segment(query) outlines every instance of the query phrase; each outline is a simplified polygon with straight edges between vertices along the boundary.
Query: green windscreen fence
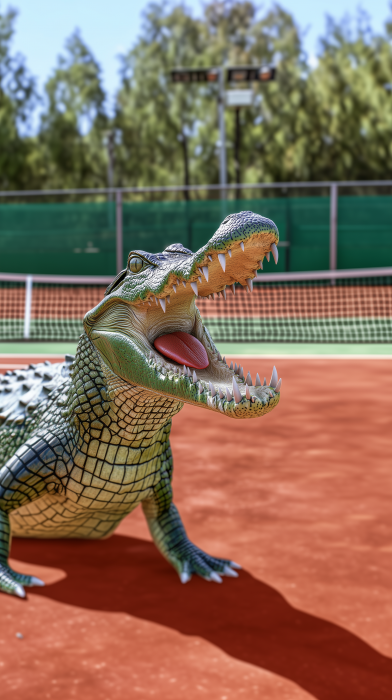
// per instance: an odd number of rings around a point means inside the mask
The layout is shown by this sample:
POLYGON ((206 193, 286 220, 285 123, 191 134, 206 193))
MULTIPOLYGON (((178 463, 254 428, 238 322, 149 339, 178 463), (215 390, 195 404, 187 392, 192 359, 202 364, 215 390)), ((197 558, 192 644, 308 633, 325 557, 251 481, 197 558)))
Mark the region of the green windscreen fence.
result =
MULTIPOLYGON (((221 201, 217 200, 130 203, 123 202, 123 215, 124 265, 129 250, 140 249, 152 252, 162 251, 169 243, 180 242, 194 251, 205 244, 227 214, 249 209, 274 220, 280 231, 281 248, 278 266, 266 263, 265 271, 307 271, 328 269, 329 265, 329 197, 314 197, 297 198, 289 197, 221 201)), ((37 274, 114 275, 116 263, 116 215, 114 202, 83 203, 0 204, 0 272, 16 272, 37 274)), ((392 265, 392 196, 340 196, 338 202, 338 269, 367 268, 392 265)))

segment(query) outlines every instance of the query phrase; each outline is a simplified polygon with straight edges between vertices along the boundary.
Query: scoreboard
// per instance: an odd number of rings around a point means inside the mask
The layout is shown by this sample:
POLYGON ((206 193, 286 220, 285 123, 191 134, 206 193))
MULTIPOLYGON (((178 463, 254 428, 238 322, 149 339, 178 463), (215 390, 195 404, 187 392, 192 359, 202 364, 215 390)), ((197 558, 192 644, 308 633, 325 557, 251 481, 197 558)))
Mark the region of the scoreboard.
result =
MULTIPOLYGON (((229 82, 251 82, 256 81, 263 82, 267 82, 275 79, 276 69, 272 66, 256 67, 258 66, 237 66, 237 67, 227 67, 227 78, 229 82)), ((220 68, 179 68, 171 70, 171 78, 173 83, 217 83, 219 79, 220 68)))
POLYGON ((271 66, 258 67, 254 66, 239 66, 237 67, 229 67, 227 70, 227 78, 229 82, 250 82, 257 81, 266 82, 274 80, 276 69, 271 66))
POLYGON ((178 83, 209 82, 218 82, 219 78, 219 70, 213 68, 205 69, 185 69, 179 68, 171 71, 172 82, 178 83))

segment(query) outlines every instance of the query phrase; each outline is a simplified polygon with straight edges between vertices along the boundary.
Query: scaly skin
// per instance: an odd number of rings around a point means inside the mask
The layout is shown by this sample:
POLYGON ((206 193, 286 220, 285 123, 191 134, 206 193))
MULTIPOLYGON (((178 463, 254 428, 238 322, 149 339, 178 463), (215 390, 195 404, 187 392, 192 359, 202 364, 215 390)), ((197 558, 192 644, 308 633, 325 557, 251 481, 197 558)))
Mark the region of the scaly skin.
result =
POLYGON ((187 402, 237 419, 256 418, 273 409, 279 401, 280 385, 274 372, 270 386, 248 386, 221 358, 200 318, 195 302, 195 292, 202 297, 218 293, 236 282, 249 286, 263 258, 271 249, 277 255, 278 232, 274 223, 249 211, 227 217, 210 241, 194 255, 177 243, 156 256, 139 250, 130 253, 127 267, 110 285, 102 302, 86 315, 75 358, 68 356, 65 363, 32 365, 24 372, 8 372, 0 384, 0 511, 0 591, 25 596, 24 586, 43 585, 39 579, 14 572, 8 565, 11 530, 15 536, 49 538, 100 538, 109 536, 125 516, 141 502, 153 538, 158 548, 186 583, 194 572, 208 580, 221 581, 220 575, 235 576, 237 565, 230 561, 209 556, 189 541, 172 498, 171 478, 173 465, 169 439, 172 418, 187 402), (175 362, 167 359, 154 348, 153 342, 159 336, 181 330, 192 334, 204 345, 210 365, 191 377, 175 362), (141 258, 143 268, 132 273, 132 259, 141 258))

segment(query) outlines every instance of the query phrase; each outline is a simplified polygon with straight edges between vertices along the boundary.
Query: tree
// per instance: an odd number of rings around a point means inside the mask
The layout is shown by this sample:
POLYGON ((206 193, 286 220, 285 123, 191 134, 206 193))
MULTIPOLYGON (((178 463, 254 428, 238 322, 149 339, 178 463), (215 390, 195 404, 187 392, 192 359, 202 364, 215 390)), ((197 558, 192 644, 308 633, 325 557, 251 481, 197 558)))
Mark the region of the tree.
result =
POLYGON ((27 126, 37 100, 35 81, 26 68, 24 57, 19 54, 12 55, 11 50, 12 37, 15 31, 16 10, 10 9, 0 14, 0 189, 23 189, 33 186, 33 176, 30 161, 34 142, 23 133, 23 129, 27 126))
MULTIPOLYGON (((164 4, 150 3, 145 13, 142 34, 135 47, 122 58, 122 86, 117 96, 116 124, 122 136, 122 144, 118 158, 122 165, 121 181, 138 185, 178 184, 180 172, 183 184, 218 183, 218 168, 217 89, 215 85, 173 85, 170 81, 170 69, 179 66, 220 66, 226 64, 260 64, 279 61, 278 83, 256 87, 256 107, 242 112, 243 132, 241 157, 244 179, 277 179, 291 167, 293 178, 300 172, 300 165, 294 168, 286 162, 291 159, 285 152, 295 138, 296 107, 304 100, 306 65, 302 51, 300 35, 290 14, 276 6, 260 20, 253 2, 226 1, 206 5, 203 19, 195 20, 183 6, 171 8, 164 4)), ((234 116, 227 112, 226 119, 229 148, 234 140, 234 116)), ((229 158, 229 181, 235 179, 233 158, 229 158)))
POLYGON ((392 134, 392 52, 390 42, 392 35, 392 26, 387 23, 385 35, 374 35, 365 15, 360 13, 357 19, 357 26, 353 28, 353 23, 348 17, 339 24, 329 16, 327 23, 326 34, 321 40, 318 64, 310 76, 308 89, 312 100, 312 119, 317 140, 310 143, 312 177, 322 179, 351 180, 391 178, 392 134))
POLYGON ((99 187, 106 186, 107 159, 104 142, 108 127, 108 119, 105 112, 105 93, 102 86, 101 68, 81 37, 80 33, 77 29, 65 43, 66 54, 58 57, 58 65, 45 85, 46 99, 46 108, 42 116, 40 134, 40 142, 45 158, 46 170, 45 174, 46 186, 63 188, 72 187, 99 187))
POLYGON ((197 85, 184 86, 171 84, 170 71, 175 66, 205 66, 206 54, 206 32, 202 22, 193 18, 182 5, 168 11, 165 4, 151 3, 145 11, 141 37, 134 48, 122 57, 122 83, 118 94, 115 124, 121 133, 122 139, 118 160, 121 165, 121 180, 133 185, 146 184, 178 184, 180 179, 186 186, 190 183, 192 164, 191 152, 198 122, 203 116, 203 96, 197 85))
POLYGON ((235 182, 240 169, 242 182, 359 179, 383 179, 390 176, 392 149, 392 22, 386 23, 384 32, 374 34, 365 15, 359 12, 356 25, 346 18, 338 22, 330 17, 320 41, 317 65, 311 67, 303 50, 301 33, 292 15, 277 4, 262 13, 252 0, 218 0, 205 5, 201 17, 195 17, 185 5, 163 2, 151 2, 144 11, 141 35, 133 47, 121 57, 120 87, 116 95, 115 119, 108 119, 100 66, 77 30, 71 35, 45 88, 44 108, 38 136, 29 136, 27 126, 38 99, 34 82, 21 55, 12 55, 11 46, 16 16, 14 9, 0 14, 0 184, 1 188, 90 187, 107 185, 108 162, 115 164, 113 185, 142 186, 217 183, 219 179, 218 161, 217 84, 171 84, 170 71, 174 66, 205 67, 239 64, 263 65, 273 63, 277 69, 277 81, 254 84, 254 106, 240 110, 241 147, 236 156, 232 148, 236 141, 235 115, 226 109, 226 123, 229 182, 235 182))

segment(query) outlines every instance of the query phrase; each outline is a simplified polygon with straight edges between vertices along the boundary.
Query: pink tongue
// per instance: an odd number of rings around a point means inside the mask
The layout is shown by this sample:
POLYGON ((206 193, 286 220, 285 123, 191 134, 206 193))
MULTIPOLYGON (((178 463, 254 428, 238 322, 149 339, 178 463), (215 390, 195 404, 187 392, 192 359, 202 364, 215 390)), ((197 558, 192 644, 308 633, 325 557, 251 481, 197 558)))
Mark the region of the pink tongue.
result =
POLYGON ((205 349, 198 339, 187 333, 180 331, 158 337, 154 342, 154 347, 162 354, 180 364, 197 369, 205 369, 209 364, 208 357, 205 349))

